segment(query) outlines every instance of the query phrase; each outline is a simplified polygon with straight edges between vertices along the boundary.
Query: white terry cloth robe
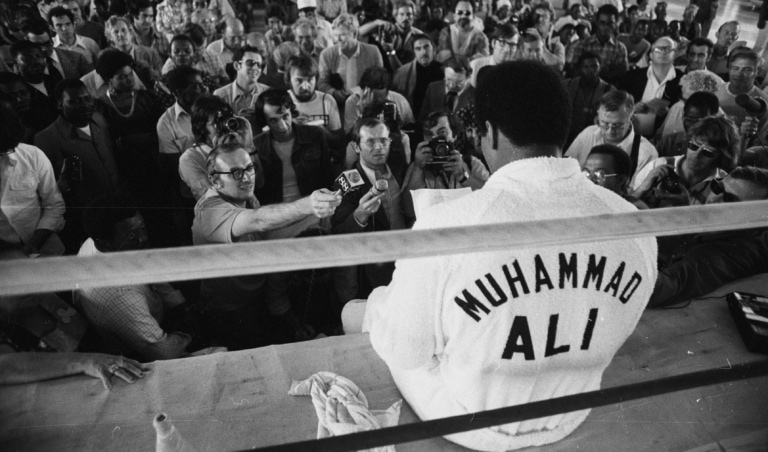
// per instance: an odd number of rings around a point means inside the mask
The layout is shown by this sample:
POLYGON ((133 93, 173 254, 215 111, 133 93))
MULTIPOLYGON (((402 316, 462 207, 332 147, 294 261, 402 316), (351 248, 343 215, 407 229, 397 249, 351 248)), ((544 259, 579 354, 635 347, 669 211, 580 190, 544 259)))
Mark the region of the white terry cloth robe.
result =
MULTIPOLYGON (((389 367, 400 392, 423 421, 493 409, 600 389, 601 376, 621 345, 633 331, 651 295, 656 277, 657 242, 650 238, 570 244, 399 260, 390 285, 373 290, 367 302, 363 331, 369 331, 372 345, 389 367)), ((578 217, 633 211, 635 207, 614 193, 596 185, 583 176, 575 159, 533 158, 509 163, 492 175, 483 189, 431 208, 416 223, 414 230, 446 227, 578 217)), ((451 441, 476 450, 498 451, 548 444, 568 436, 588 417, 589 409, 446 436, 451 441)), ((509 225, 509 234, 515 234, 515 225, 509 225)))

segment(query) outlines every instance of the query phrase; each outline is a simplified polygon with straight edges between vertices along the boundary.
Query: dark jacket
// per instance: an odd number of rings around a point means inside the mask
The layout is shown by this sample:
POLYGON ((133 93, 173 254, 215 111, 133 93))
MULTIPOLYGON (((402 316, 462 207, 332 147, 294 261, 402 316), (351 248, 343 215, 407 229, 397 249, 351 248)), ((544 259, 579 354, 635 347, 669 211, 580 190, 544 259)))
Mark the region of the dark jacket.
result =
POLYGON ((755 229, 705 234, 698 234, 684 238, 682 243, 675 247, 667 265, 661 265, 653 294, 648 304, 649 308, 674 304, 709 293, 726 283, 757 274, 768 272, 768 232, 764 229, 755 229))
MULTIPOLYGON (((64 73, 63 76, 66 79, 79 79, 94 69, 93 67, 81 53, 58 48, 54 48, 64 73)), ((51 97, 53 97, 53 93, 51 91, 51 97)))
MULTIPOLYGON (((294 144, 290 159, 296 176, 299 190, 302 196, 309 196, 313 191, 323 188, 330 188, 333 182, 332 155, 322 128, 317 126, 306 126, 293 123, 292 127, 294 132, 294 144)), ((255 137, 254 142, 265 174, 265 183, 263 187, 255 192, 258 200, 262 205, 269 204, 278 204, 283 202, 282 162, 273 147, 271 133, 267 131, 255 137)))
MULTIPOLYGON (((423 104, 419 113, 419 120, 425 119, 431 112, 438 111, 445 111, 446 85, 444 80, 429 83, 423 104)), ((468 84, 459 96, 452 113, 458 111, 467 106, 474 103, 474 87, 468 84)))
POLYGON ((119 191, 118 173, 109 132, 103 116, 95 112, 90 122, 92 137, 86 134, 61 117, 48 127, 37 134, 34 141, 35 145, 43 151, 51 162, 56 179, 60 176, 64 159, 75 155, 80 158, 82 170, 82 180, 76 187, 72 187, 68 202, 68 209, 73 206, 82 207, 86 206, 95 198, 106 193, 119 191))
MULTIPOLYGON (((648 79, 648 67, 631 70, 622 76, 617 84, 618 89, 626 91, 633 96, 636 103, 641 101, 648 79)), ((669 101, 671 106, 681 99, 682 93, 680 83, 683 73, 674 69, 676 74, 675 79, 667 81, 662 99, 669 101)))
MULTIPOLYGON (((386 231, 390 230, 390 223, 383 207, 379 208, 369 220, 365 228, 358 224, 353 215, 362 197, 372 189, 372 183, 368 178, 359 161, 358 160, 354 169, 358 171, 362 177, 363 185, 356 190, 345 194, 340 205, 336 209, 331 221, 333 234, 386 231)), ((366 298, 372 289, 376 287, 389 284, 394 270, 394 262, 385 262, 349 267, 338 268, 335 285, 340 296, 346 301, 353 298, 366 298)), ((400 186, 403 187, 403 175, 393 171, 394 176, 400 186)), ((333 190, 340 188, 334 185, 333 190)))
MULTIPOLYGON (((366 227, 362 228, 354 218, 353 214, 359 204, 360 199, 371 190, 373 184, 368 178, 359 161, 358 160, 354 169, 358 171, 362 177, 363 185, 358 189, 343 195, 342 202, 336 209, 332 218, 332 233, 337 234, 363 232, 386 231, 390 230, 390 224, 385 211, 382 207, 370 218, 366 227)), ((393 175, 402 188, 403 180, 403 175, 393 170, 393 175)), ((335 184, 333 190, 339 189, 335 184)))

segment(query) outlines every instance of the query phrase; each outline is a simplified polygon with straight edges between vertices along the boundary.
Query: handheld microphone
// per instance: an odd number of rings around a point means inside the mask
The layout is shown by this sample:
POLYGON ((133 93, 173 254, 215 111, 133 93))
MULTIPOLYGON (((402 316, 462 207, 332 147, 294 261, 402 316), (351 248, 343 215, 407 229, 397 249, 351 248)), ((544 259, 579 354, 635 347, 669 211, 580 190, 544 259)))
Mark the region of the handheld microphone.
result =
POLYGON ((377 180, 376 180, 371 189, 371 193, 375 196, 381 195, 381 194, 385 193, 388 189, 388 181, 385 179, 379 179, 377 180))
POLYGON ((361 176, 356 169, 353 169, 342 172, 335 180, 334 187, 342 191, 342 196, 348 193, 356 190, 364 184, 361 176))
POLYGON ((761 115, 767 111, 768 107, 768 103, 763 99, 759 97, 751 97, 747 94, 743 93, 736 96, 735 100, 736 104, 743 108, 749 116, 757 116, 761 115))

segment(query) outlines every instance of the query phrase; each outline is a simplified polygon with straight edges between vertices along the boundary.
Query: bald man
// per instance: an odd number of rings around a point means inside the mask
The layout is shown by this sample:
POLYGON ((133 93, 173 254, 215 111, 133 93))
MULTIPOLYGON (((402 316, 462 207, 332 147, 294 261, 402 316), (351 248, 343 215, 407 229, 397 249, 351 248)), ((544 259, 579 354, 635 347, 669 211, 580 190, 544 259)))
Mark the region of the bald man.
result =
POLYGON ((226 68, 227 64, 231 64, 233 60, 234 51, 245 44, 245 32, 243 23, 240 20, 232 18, 227 18, 224 36, 220 39, 212 42, 207 46, 206 50, 217 57, 222 68, 226 68))
POLYGON ((617 87, 630 93, 637 102, 636 111, 642 113, 656 113, 657 123, 666 115, 667 111, 666 107, 675 104, 681 97, 680 79, 683 73, 676 70, 673 63, 678 45, 670 38, 665 36, 658 39, 652 43, 649 53, 650 67, 634 69, 623 76, 619 81, 617 87))

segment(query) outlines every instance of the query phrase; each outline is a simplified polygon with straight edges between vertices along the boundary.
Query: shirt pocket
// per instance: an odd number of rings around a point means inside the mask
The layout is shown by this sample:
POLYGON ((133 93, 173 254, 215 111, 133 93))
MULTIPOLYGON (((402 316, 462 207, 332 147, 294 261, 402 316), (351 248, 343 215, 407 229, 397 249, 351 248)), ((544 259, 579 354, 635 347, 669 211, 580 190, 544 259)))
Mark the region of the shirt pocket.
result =
POLYGON ((37 187, 39 182, 37 173, 33 172, 29 172, 22 177, 12 179, 9 183, 9 192, 12 202, 16 204, 27 203, 38 198, 37 191, 37 187))

